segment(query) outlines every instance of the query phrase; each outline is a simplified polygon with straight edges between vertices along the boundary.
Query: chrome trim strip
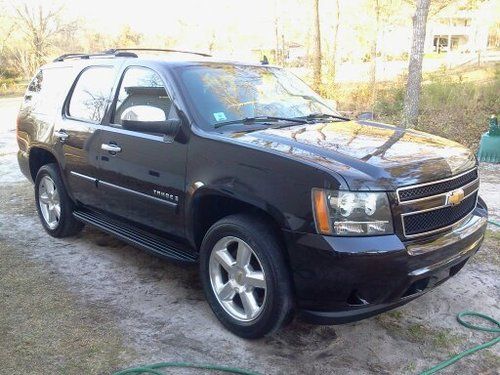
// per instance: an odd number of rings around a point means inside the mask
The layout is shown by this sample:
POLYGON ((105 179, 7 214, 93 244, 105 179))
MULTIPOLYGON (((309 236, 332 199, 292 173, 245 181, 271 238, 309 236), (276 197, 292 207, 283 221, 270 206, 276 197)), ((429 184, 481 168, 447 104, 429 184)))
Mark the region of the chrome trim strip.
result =
MULTIPOLYGON (((456 179, 471 172, 478 169, 475 167, 471 169, 458 175, 443 179, 414 185, 401 187, 396 189, 396 192, 398 203, 401 204, 399 193, 401 191, 408 190, 424 186, 432 185, 456 179)), ((410 201, 403 201, 406 202, 412 202, 410 201)))
MULTIPOLYGON (((450 191, 446 191, 448 192, 445 192, 416 199, 399 202, 400 205, 405 205, 412 204, 417 202, 421 202, 426 200, 430 200, 434 199, 438 197, 446 196, 450 191)), ((459 188, 464 189, 464 190, 477 183, 479 183, 479 178, 476 178, 476 179, 465 185, 459 188)), ((398 196, 398 201, 399 199, 399 194, 398 196)), ((456 189, 451 190, 452 191, 456 189)))
MULTIPOLYGON (((430 231, 424 232, 420 232, 415 234, 409 235, 406 234, 405 223, 404 225, 403 215, 407 216, 415 213, 401 214, 401 218, 403 233, 404 237, 410 239, 439 232, 446 230, 455 226, 460 225, 464 221, 470 217, 475 209, 476 209, 479 196, 477 193, 476 197, 476 201, 474 206, 472 210, 463 218, 447 226, 438 228, 430 231)), ((429 209, 427 210, 419 211, 420 213, 432 210, 434 209, 429 209)), ((475 190, 475 191, 468 195, 469 196, 475 192, 476 192, 480 189, 475 190)), ((448 206, 442 206, 438 208, 443 208, 448 206)))
POLYGON ((177 203, 166 200, 161 199, 144 193, 140 192, 127 188, 107 182, 100 180, 99 179, 98 183, 108 187, 114 188, 119 190, 145 198, 148 198, 155 201, 165 204, 174 208, 178 205, 177 203))
POLYGON ((411 244, 406 247, 408 254, 412 256, 419 255, 438 250, 446 246, 448 246, 467 238, 475 233, 479 229, 486 224, 487 220, 486 217, 482 217, 469 214, 463 219, 456 223, 456 231, 448 233, 431 242, 415 244, 411 244))
POLYGON ((82 174, 72 171, 70 171, 70 174, 83 179, 89 180, 93 182, 96 182, 97 180, 96 178, 92 177, 82 174))

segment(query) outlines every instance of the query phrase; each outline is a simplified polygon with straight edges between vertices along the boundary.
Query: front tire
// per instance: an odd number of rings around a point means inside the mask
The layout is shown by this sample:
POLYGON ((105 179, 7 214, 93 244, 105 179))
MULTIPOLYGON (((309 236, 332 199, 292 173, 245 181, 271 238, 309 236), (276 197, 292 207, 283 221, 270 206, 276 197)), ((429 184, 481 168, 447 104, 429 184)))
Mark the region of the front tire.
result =
POLYGON ((244 338, 258 338, 277 330, 291 318, 293 302, 288 268, 283 256, 283 250, 275 234, 265 220, 249 215, 231 215, 215 223, 207 232, 202 243, 200 258, 200 270, 205 294, 212 310, 224 326, 237 335, 244 338))
POLYGON ((58 238, 74 235, 83 229, 83 224, 73 217, 74 204, 67 193, 61 178, 57 164, 51 163, 43 166, 39 169, 35 181, 35 200, 38 213, 43 226, 47 233, 52 236, 58 238))

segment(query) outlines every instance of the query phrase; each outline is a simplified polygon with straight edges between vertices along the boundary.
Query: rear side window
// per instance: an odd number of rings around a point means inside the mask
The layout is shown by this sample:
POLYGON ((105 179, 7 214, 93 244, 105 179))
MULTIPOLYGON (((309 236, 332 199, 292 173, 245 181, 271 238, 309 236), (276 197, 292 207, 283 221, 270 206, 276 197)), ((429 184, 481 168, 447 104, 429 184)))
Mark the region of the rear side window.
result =
POLYGON ((31 106, 33 112, 46 115, 51 115, 61 108, 63 99, 69 88, 70 84, 72 70, 71 67, 63 67, 59 68, 44 68, 38 72, 29 85, 25 95, 25 105, 31 106))
POLYGON ((41 90, 42 85, 43 81, 43 70, 40 70, 35 76, 30 83, 28 87, 27 94, 32 94, 40 92, 41 90))
POLYGON ((69 103, 68 112, 70 117, 91 122, 100 123, 104 116, 109 100, 114 81, 114 72, 112 67, 96 66, 88 68, 81 73, 75 86, 69 103))

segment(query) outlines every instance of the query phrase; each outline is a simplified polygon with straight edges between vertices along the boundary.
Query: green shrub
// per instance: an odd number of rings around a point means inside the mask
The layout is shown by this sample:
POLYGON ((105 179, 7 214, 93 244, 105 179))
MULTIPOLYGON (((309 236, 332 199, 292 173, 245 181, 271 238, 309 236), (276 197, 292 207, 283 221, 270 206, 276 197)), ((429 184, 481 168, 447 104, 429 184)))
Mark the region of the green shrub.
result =
POLYGON ((22 95, 24 92, 28 82, 19 78, 0 78, 0 95, 22 95))
POLYGON ((423 86, 421 102, 421 113, 417 129, 435 134, 454 140, 470 147, 476 149, 481 136, 488 128, 488 119, 490 115, 500 112, 500 101, 498 95, 500 88, 500 80, 496 79, 492 82, 481 83, 467 82, 434 82, 423 86))
POLYGON ((0 80, 3 79, 15 79, 19 78, 19 72, 18 72, 12 68, 8 68, 0 67, 0 80))

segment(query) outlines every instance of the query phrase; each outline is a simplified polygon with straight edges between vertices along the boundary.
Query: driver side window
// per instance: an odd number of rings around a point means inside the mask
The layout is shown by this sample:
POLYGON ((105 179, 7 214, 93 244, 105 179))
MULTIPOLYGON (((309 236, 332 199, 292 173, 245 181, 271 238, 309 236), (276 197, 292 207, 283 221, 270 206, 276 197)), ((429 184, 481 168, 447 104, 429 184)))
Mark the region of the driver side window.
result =
POLYGON ((112 122, 114 124, 123 125, 123 120, 134 120, 151 118, 151 120, 164 120, 172 117, 173 106, 161 79, 159 75, 151 69, 143 67, 130 67, 124 73, 121 83, 112 122))

